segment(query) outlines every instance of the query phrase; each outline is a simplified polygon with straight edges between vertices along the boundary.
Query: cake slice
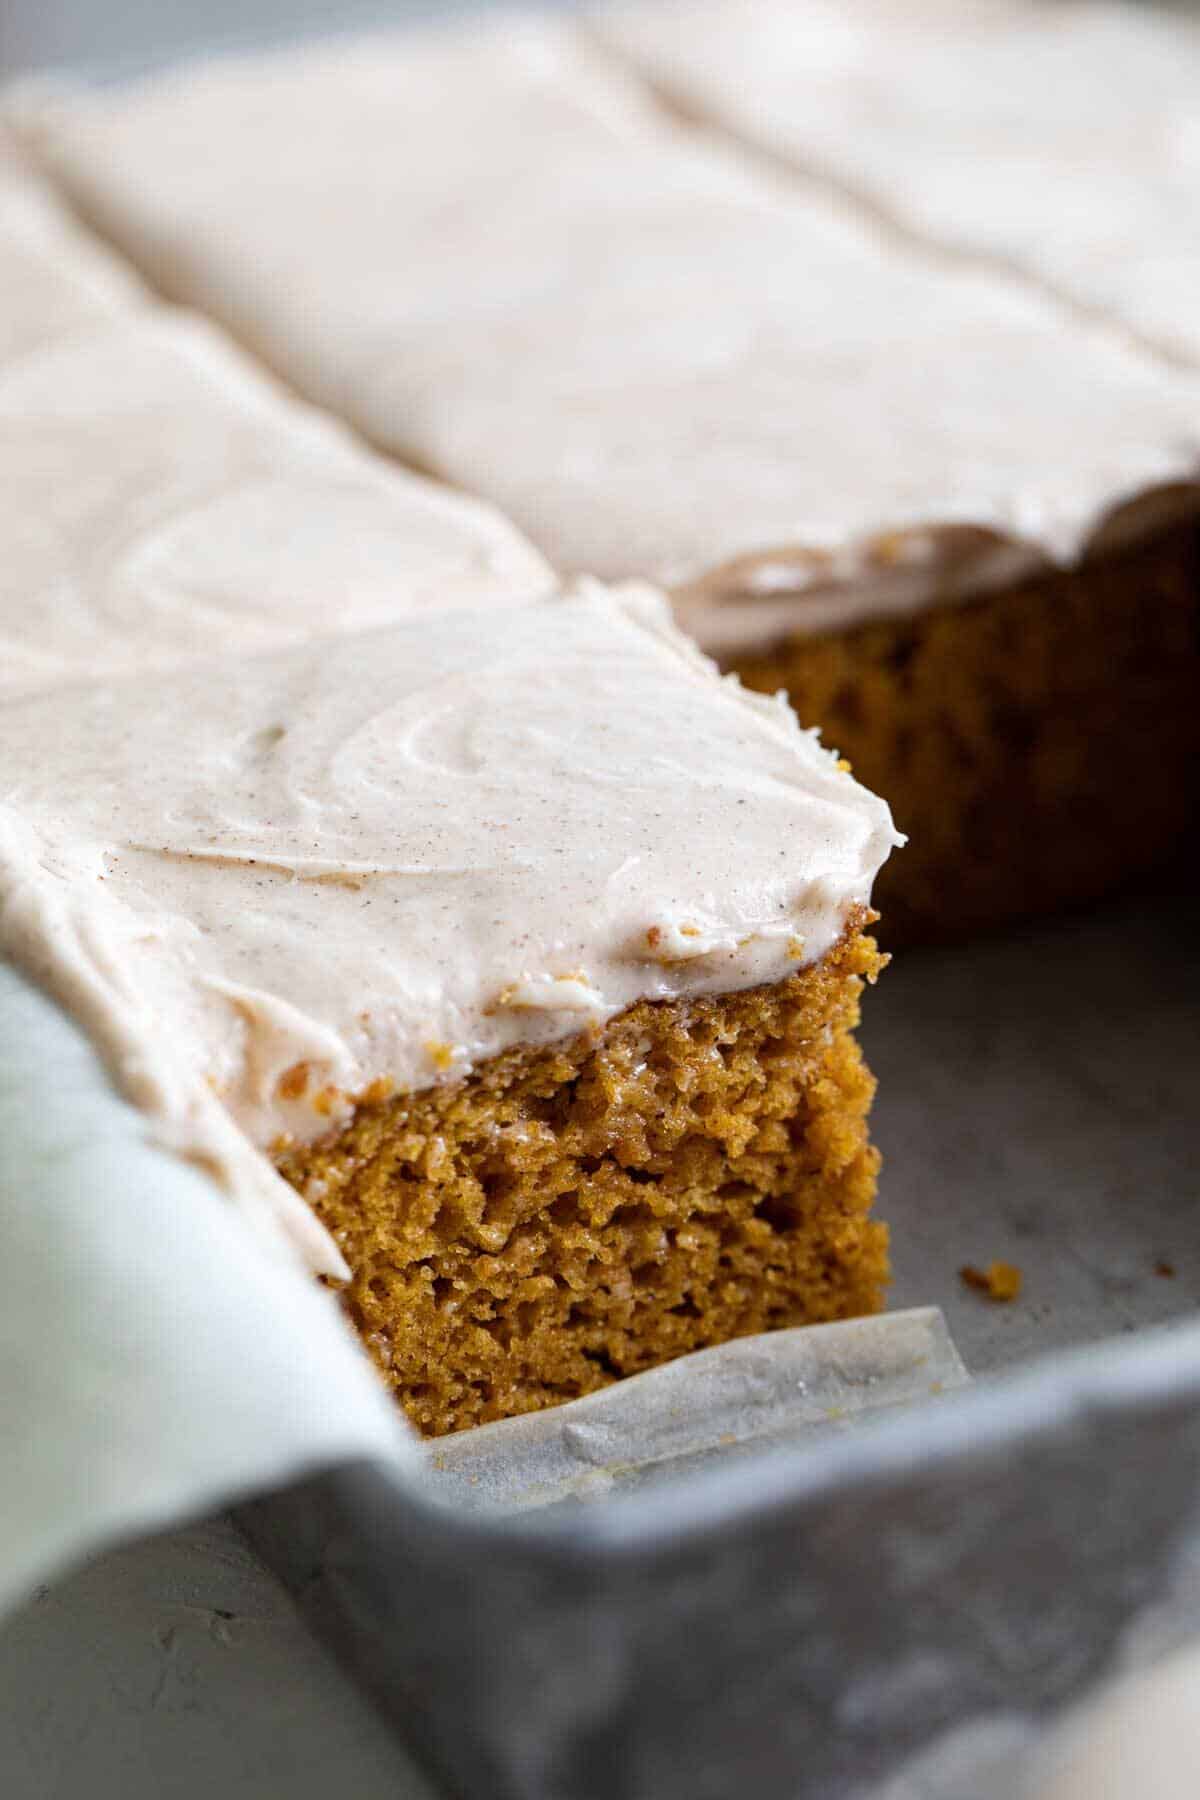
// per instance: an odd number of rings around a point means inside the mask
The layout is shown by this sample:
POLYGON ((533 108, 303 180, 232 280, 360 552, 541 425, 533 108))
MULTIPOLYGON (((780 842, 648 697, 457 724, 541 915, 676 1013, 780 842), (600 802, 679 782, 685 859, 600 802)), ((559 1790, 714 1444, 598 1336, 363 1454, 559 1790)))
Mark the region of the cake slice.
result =
MULTIPOLYGON (((0 365, 0 693, 136 671, 146 673, 226 652, 246 652, 386 621, 405 611, 476 601, 533 599, 554 586, 546 563, 493 509, 387 464, 355 443, 342 428, 289 398, 206 322, 155 306, 69 333, 0 365)), ((11 314, 6 247, 0 240, 0 333, 11 314)))
POLYGON ((551 591, 555 579, 542 557, 495 510, 372 456, 342 426, 292 398, 207 321, 160 306, 125 266, 83 228, 0 133, 0 693, 170 666, 385 622, 402 611, 495 598, 510 604, 551 591))
MULTIPOLYGON (((1125 326, 1085 320, 1034 285, 923 246, 840 193, 680 123, 575 24, 511 19, 493 28, 304 48, 181 70, 133 90, 49 101, 28 130, 55 176, 157 286, 218 316, 287 378, 390 452, 497 501, 563 571, 652 576, 670 588, 683 627, 757 688, 787 687, 797 708, 891 804, 914 849, 885 873, 880 893, 888 929, 911 936, 956 934, 1093 895, 1162 867, 1191 821, 1200 738, 1197 549, 1200 378, 1131 343, 1125 326)), ((843 33, 870 30, 873 7, 843 33)))
POLYGON ((886 1277, 885 1230, 869 1218, 877 1161, 865 1130, 872 1085, 853 1036, 861 986, 881 964, 867 930, 872 879, 896 840, 889 813, 777 703, 725 680, 677 634, 658 595, 587 587, 542 605, 436 610, 375 630, 138 679, 57 688, 0 702, 0 947, 83 1021, 157 1137, 210 1170, 260 1228, 279 1218, 319 1269, 346 1276, 345 1306, 412 1420, 437 1433, 580 1395, 618 1376, 738 1333, 872 1310, 886 1277))

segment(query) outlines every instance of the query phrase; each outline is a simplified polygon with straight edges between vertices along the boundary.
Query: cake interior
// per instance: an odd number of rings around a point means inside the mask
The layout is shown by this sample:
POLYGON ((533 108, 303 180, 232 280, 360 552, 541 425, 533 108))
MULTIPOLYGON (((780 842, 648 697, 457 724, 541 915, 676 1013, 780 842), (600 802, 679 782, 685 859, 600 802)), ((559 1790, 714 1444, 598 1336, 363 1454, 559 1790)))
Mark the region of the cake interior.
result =
POLYGON ((1162 867, 1177 850, 1195 816, 1200 730, 1200 526, 1180 522, 1135 545, 1032 577, 1008 589, 835 633, 795 636, 765 654, 730 660, 745 683, 763 692, 786 688, 799 716, 849 759, 859 780, 888 800, 910 846, 882 869, 874 889, 888 942, 966 936, 1012 919, 1091 900, 1162 867))
POLYGON ((425 1434, 440 1434, 576 1398, 621 1377, 737 1335, 878 1311, 887 1277, 887 1229, 869 1217, 879 1164, 865 1125, 874 1085, 853 1035, 863 980, 873 981, 884 960, 864 928, 875 916, 862 914, 826 958, 779 983, 710 998, 638 1002, 603 1027, 550 1047, 514 1048, 459 1081, 417 1093, 365 1098, 345 1127, 313 1147, 280 1146, 277 1164, 327 1224, 353 1271, 343 1297, 348 1314, 411 1420, 425 1434))

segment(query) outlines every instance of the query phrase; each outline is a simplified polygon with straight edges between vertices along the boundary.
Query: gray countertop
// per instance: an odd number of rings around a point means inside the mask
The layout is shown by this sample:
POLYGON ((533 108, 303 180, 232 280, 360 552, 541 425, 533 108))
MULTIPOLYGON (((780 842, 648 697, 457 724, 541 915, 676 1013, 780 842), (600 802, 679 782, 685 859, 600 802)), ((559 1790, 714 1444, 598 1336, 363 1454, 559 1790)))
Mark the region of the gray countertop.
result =
POLYGON ((38 1596, 0 1632, 0 1792, 9 1800, 287 1800, 342 1794, 357 1800, 427 1800, 428 1791, 368 1706, 315 1642, 276 1580, 259 1566, 228 1522, 217 1520, 115 1552, 38 1596))

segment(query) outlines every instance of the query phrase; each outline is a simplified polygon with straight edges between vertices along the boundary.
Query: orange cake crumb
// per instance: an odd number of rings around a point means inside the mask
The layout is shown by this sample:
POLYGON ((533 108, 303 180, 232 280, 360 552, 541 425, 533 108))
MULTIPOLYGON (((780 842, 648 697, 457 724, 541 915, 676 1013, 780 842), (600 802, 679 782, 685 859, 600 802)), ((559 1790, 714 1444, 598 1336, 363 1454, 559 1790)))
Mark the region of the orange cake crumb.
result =
POLYGON ((278 1165, 328 1226, 353 1272, 343 1298, 348 1314, 414 1424, 433 1435, 568 1400, 675 1356, 750 1332, 878 1310, 887 1276, 886 1228, 870 1218, 879 1161, 865 1128, 874 1085, 854 1038, 862 980, 873 980, 885 959, 857 925, 824 960, 778 983, 713 998, 638 1002, 602 1028, 549 1047, 519 1047, 440 1087, 363 1102, 348 1125, 317 1146, 284 1148, 278 1165))
POLYGON ((1123 550, 1032 577, 1010 588, 837 632, 794 636, 767 654, 731 658, 727 664, 758 691, 786 689, 803 724, 821 726, 823 739, 852 761, 857 778, 886 798, 910 846, 882 869, 875 890, 890 942, 965 936, 1010 919, 1088 900, 1163 865, 1194 818, 1200 741, 1200 533, 1182 523, 1123 550))
POLYGON ((1017 1266, 1004 1261, 994 1261, 983 1271, 973 1265, 965 1265, 960 1271, 960 1277, 966 1286, 985 1294, 990 1300, 999 1303, 1009 1303, 1018 1299, 1023 1283, 1022 1272, 1017 1266))

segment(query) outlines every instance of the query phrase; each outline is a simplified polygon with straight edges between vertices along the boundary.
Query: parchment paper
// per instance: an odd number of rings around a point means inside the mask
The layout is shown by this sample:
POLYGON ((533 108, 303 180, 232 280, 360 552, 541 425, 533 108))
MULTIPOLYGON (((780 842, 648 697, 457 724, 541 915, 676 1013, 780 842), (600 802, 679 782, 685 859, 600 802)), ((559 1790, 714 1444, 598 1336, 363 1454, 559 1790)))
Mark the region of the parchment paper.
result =
POLYGON ((414 1457, 411 1438, 327 1295, 296 1267, 267 1260, 206 1177, 148 1143, 141 1116, 115 1097, 90 1046, 64 1016, 6 966, 0 966, 0 1612, 53 1570, 107 1542, 209 1510, 236 1497, 351 1456, 414 1457))

